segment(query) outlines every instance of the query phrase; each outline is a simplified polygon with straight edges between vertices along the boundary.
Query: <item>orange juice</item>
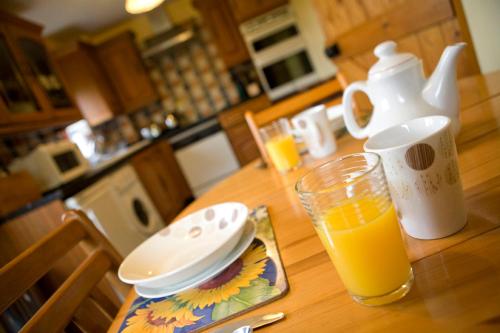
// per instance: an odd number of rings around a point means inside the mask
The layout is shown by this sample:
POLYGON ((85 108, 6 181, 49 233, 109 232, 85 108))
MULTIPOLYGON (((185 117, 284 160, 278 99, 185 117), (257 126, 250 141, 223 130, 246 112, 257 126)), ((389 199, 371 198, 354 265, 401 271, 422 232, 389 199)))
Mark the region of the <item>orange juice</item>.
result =
POLYGON ((364 297, 381 296, 395 291, 407 281, 410 275, 410 264, 404 246, 395 211, 392 204, 382 212, 379 207, 377 197, 366 197, 351 202, 347 201, 342 205, 329 209, 319 222, 318 233, 342 280, 351 294, 364 297))
POLYGON ((292 135, 282 135, 274 137, 265 143, 266 148, 271 159, 277 170, 281 172, 289 170, 293 168, 298 165, 300 161, 300 157, 295 143, 292 135))

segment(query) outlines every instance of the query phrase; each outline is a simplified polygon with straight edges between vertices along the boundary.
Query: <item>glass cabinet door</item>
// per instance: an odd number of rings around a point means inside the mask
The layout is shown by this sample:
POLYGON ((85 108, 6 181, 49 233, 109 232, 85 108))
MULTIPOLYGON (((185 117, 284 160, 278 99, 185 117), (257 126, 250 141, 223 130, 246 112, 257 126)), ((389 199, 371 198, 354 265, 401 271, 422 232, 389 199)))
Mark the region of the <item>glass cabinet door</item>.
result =
POLYGON ((21 72, 8 47, 5 37, 0 33, 0 95, 5 105, 8 112, 14 114, 23 114, 40 112, 41 110, 31 90, 21 74, 21 72))
POLYGON ((17 39, 18 46, 24 56, 28 61, 30 67, 38 82, 44 91, 53 108, 63 108, 72 107, 72 104, 60 80, 55 73, 49 60, 49 57, 43 44, 34 39, 23 36, 17 39))

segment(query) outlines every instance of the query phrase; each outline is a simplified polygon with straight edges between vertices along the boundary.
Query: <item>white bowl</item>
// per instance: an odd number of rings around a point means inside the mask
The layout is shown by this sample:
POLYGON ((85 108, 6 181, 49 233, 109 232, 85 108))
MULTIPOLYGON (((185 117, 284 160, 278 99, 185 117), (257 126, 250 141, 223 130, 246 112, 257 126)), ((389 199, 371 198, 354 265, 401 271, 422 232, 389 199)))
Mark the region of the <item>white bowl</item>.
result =
POLYGON ((159 288, 179 283, 196 275, 210 267, 218 261, 227 256, 241 238, 248 215, 248 208, 241 203, 231 202, 216 205, 200 210, 185 217, 160 231, 141 244, 125 258, 118 271, 119 278, 124 282, 150 288, 159 288))
POLYGON ((252 243, 255 237, 256 229, 252 221, 248 221, 244 227, 244 231, 241 238, 236 246, 227 256, 199 274, 178 284, 170 285, 163 288, 150 288, 138 285, 134 286, 137 294, 146 298, 156 298, 169 296, 200 285, 215 277, 230 265, 244 253, 252 243))

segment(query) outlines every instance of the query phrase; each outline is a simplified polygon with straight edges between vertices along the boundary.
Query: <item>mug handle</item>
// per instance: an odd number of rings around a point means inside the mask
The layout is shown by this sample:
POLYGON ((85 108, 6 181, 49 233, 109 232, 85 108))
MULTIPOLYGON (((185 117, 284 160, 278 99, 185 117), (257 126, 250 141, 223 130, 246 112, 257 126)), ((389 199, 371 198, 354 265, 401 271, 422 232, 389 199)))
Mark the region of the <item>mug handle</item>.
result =
POLYGON ((369 129, 371 121, 363 128, 358 125, 355 119, 354 114, 352 103, 352 95, 357 91, 361 91, 369 96, 367 86, 365 81, 357 81, 348 86, 344 91, 343 100, 342 99, 344 109, 343 114, 344 121, 347 128, 350 134, 357 139, 361 139, 365 138, 369 136, 369 129))
POLYGON ((321 136, 320 130, 319 130, 318 126, 315 121, 302 119, 305 123, 305 127, 303 128, 299 126, 298 121, 299 120, 292 120, 293 127, 292 127, 291 131, 296 137, 300 137, 304 142, 305 140, 304 136, 305 138, 304 131, 305 131, 310 129, 312 134, 311 135, 313 139, 315 142, 320 140, 321 136))

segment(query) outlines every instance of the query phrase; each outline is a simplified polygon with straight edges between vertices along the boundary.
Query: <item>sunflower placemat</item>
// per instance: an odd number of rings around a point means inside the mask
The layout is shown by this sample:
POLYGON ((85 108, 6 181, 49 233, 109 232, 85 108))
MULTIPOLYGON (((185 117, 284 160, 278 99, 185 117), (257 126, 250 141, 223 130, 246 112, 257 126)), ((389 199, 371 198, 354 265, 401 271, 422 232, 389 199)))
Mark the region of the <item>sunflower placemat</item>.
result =
POLYGON ((288 290, 288 284, 279 254, 268 211, 265 206, 260 206, 251 212, 249 218, 256 225, 256 237, 244 254, 218 275, 212 279, 199 286, 174 295, 160 298, 150 299, 139 297, 134 301, 125 319, 120 328, 120 333, 134 333, 138 332, 147 333, 176 333, 197 332, 222 321, 227 320, 284 296, 288 290))

